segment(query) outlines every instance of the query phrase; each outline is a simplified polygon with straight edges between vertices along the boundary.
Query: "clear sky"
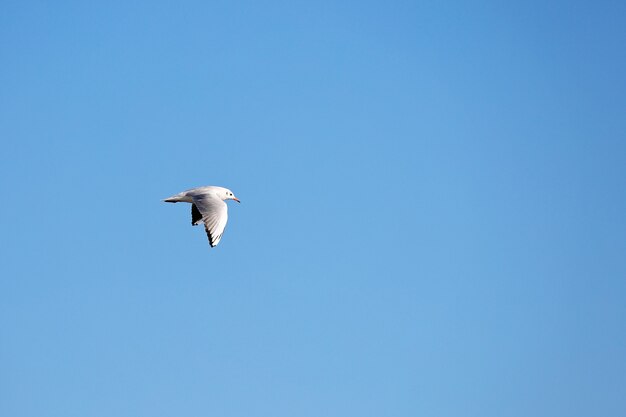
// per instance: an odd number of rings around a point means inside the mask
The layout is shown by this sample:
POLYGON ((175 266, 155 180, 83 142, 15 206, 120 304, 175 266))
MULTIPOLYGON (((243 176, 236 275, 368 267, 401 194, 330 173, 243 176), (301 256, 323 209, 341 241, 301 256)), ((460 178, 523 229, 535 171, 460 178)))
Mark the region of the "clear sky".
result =
POLYGON ((441 2, 381 1, 169 1, 69 2, 4 1, 0 15, 0 353, 0 415, 10 417, 127 417, 145 416, 294 417, 625 416, 626 408, 626 3, 622 1, 441 2), (229 203, 229 222, 219 247, 210 250, 203 228, 190 226, 190 205, 161 203, 170 195, 203 184, 232 188, 243 204, 229 203))

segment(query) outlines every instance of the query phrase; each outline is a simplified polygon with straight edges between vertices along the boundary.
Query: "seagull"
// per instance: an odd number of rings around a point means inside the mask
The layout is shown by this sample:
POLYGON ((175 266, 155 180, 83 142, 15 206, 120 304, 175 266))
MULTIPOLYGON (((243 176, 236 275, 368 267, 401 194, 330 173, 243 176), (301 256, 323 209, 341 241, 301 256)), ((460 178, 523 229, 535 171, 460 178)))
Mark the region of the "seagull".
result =
POLYGON ((192 225, 195 226, 203 222, 205 227, 206 233, 211 247, 215 247, 220 241, 224 232, 228 217, 226 200, 234 200, 240 203, 240 200, 227 188, 216 186, 205 186, 188 190, 162 200, 169 203, 185 202, 191 203, 192 225))

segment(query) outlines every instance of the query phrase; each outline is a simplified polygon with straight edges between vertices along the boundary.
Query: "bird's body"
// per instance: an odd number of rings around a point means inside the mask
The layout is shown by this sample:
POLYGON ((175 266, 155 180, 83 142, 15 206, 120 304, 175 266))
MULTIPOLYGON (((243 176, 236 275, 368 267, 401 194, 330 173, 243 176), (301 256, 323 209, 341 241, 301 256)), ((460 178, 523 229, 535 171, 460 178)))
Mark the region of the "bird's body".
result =
POLYGON ((228 219, 227 208, 225 200, 230 199, 240 202, 229 189, 223 187, 213 186, 205 186, 203 187, 193 188, 167 198, 162 201, 171 203, 184 202, 192 204, 192 225, 196 225, 203 221, 209 241, 211 247, 215 247, 221 239, 228 219))

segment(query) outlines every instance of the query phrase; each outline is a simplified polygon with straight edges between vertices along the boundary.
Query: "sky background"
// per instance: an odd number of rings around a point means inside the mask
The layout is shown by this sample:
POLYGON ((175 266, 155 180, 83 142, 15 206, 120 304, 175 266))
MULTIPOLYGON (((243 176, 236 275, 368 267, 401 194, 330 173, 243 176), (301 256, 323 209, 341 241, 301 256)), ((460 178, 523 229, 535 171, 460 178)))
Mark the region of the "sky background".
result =
POLYGON ((82 2, 4 1, 0 8, 0 311, 0 415, 10 417, 123 417, 148 416, 293 417, 626 416, 626 3, 618 1, 441 2, 383 1, 154 1, 82 2), (190 205, 161 203, 166 196, 203 184, 232 188, 243 204, 229 203, 229 222, 220 245, 210 250, 203 228, 190 226, 190 205))

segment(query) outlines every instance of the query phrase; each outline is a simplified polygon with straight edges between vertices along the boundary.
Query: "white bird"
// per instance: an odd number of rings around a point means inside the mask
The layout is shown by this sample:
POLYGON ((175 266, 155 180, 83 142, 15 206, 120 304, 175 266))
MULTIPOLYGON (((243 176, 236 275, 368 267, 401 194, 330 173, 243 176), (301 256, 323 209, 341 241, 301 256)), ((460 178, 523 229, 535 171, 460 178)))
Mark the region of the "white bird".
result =
POLYGON ((204 223, 210 246, 215 247, 221 239, 228 219, 227 206, 224 201, 231 199, 240 202, 229 189, 217 186, 205 186, 188 190, 172 196, 162 201, 172 203, 183 202, 192 203, 192 226, 198 225, 201 221, 204 223))

